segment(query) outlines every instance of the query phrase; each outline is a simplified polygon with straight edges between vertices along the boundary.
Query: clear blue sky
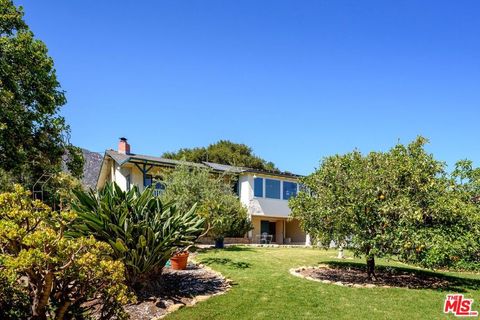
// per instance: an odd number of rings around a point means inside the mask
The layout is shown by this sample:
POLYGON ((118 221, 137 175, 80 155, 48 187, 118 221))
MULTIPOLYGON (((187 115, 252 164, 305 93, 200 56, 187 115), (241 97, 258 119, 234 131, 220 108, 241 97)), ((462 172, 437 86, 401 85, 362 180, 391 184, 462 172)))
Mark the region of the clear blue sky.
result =
POLYGON ((364 152, 387 149, 398 141, 407 142, 422 134, 431 140, 428 149, 451 166, 457 159, 468 158, 480 166, 480 1, 357 1, 322 0, 302 1, 261 0, 129 1, 59 1, 17 0, 25 8, 27 21, 36 35, 46 43, 56 64, 57 73, 69 100, 62 112, 72 127, 72 143, 94 151, 116 148, 118 136, 128 136, 133 152, 154 155, 184 147, 204 146, 223 138, 251 145, 256 154, 277 164, 281 169, 306 174, 312 171, 322 157, 358 148, 364 152))

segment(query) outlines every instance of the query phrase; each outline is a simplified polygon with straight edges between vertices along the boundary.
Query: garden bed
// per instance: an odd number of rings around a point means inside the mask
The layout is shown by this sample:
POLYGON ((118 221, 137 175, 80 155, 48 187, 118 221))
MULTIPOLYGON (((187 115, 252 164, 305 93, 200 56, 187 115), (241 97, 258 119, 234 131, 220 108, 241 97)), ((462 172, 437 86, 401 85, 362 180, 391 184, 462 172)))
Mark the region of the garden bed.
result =
POLYGON ((159 319, 174 311, 182 307, 195 305, 198 302, 206 300, 212 296, 222 294, 230 288, 229 280, 225 279, 222 275, 206 267, 190 264, 186 270, 173 270, 169 268, 165 268, 163 272, 161 281, 158 286, 148 291, 137 293, 138 303, 126 306, 125 309, 132 319, 144 320, 151 319, 159 319))
POLYGON ((446 288, 453 285, 448 279, 432 273, 420 271, 418 272, 407 271, 400 268, 377 268, 376 273, 376 279, 368 279, 365 267, 354 265, 325 264, 315 267, 302 267, 291 269, 291 274, 311 280, 329 284, 333 284, 341 286, 373 288, 374 287, 385 287, 383 288, 393 287, 418 289, 433 288, 431 289, 446 288))

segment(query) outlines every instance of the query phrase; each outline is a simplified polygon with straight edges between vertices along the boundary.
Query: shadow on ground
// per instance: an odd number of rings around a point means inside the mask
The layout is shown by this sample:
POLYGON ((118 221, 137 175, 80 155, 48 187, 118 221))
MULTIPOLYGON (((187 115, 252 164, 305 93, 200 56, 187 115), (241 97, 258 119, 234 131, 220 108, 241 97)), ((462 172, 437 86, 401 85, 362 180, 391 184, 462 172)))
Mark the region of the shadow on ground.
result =
POLYGON ((251 248, 252 247, 243 246, 239 246, 235 245, 233 246, 228 246, 223 249, 223 250, 227 251, 238 252, 251 252, 256 251, 251 248))
POLYGON ((186 270, 173 270, 169 268, 164 268, 161 277, 156 281, 149 282, 147 287, 139 288, 135 291, 138 301, 137 303, 126 306, 125 309, 132 319, 151 319, 165 315, 170 307, 176 304, 185 305, 190 305, 196 296, 208 296, 227 291, 230 286, 226 280, 218 274, 195 265, 189 265, 186 270))
POLYGON ((228 246, 222 249, 219 249, 215 248, 212 244, 212 246, 204 248, 197 248, 196 251, 199 252, 204 252, 215 251, 222 252, 220 251, 235 252, 253 252, 256 251, 252 248, 245 246, 239 246, 235 245, 231 246, 228 246))
POLYGON ((366 273, 366 265, 362 263, 343 261, 323 261, 319 264, 328 265, 329 268, 309 269, 302 271, 302 274, 309 276, 313 278, 335 282, 340 281, 346 283, 361 284, 365 284, 369 283, 384 286, 399 287, 417 289, 431 289, 443 291, 465 292, 467 290, 480 290, 480 279, 474 279, 464 278, 456 276, 444 274, 426 270, 406 267, 380 266, 376 266, 376 271, 377 279, 369 280, 366 273))
POLYGON ((240 261, 233 261, 232 259, 226 258, 222 258, 213 257, 209 258, 205 258, 201 260, 200 259, 200 263, 208 265, 214 264, 218 264, 228 266, 237 269, 245 269, 250 267, 251 263, 240 261))

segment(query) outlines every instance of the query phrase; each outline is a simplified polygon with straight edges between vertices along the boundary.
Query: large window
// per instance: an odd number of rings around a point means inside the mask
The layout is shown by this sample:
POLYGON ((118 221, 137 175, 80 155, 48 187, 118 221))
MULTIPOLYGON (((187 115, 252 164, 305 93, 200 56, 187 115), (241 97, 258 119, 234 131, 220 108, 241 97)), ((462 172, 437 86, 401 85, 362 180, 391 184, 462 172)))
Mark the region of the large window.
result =
POLYGON ((293 182, 285 181, 283 183, 283 199, 286 200, 290 199, 291 197, 295 197, 297 194, 297 184, 293 182))
POLYGON ((263 178, 254 178, 254 196, 257 197, 263 197, 263 178))
POLYGON ((278 199, 280 199, 280 181, 278 180, 269 179, 265 179, 265 194, 267 198, 278 199))

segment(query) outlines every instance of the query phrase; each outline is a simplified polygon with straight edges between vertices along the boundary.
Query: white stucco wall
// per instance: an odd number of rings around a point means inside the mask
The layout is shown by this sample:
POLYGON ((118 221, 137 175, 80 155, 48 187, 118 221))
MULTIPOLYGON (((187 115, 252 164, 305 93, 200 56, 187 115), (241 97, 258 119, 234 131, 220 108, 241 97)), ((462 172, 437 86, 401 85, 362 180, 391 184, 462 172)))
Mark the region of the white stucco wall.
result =
MULTIPOLYGON (((265 175, 244 174, 239 176, 239 196, 241 203, 246 206, 250 215, 275 217, 279 218, 288 217, 291 212, 287 200, 266 198, 264 197, 260 198, 254 197, 254 178, 258 177, 285 181, 298 182, 293 179, 285 179, 277 177, 265 175)), ((112 161, 113 168, 111 176, 111 179, 117 183, 123 191, 127 189, 127 176, 130 175, 130 180, 131 186, 135 185, 138 186, 141 191, 143 190, 143 174, 137 167, 132 164, 126 164, 121 167, 112 161)), ((281 194, 283 194, 283 183, 281 183, 281 194)), ((265 194, 265 189, 263 193, 265 194)))
POLYGON ((242 175, 240 176, 239 177, 239 196, 241 203, 248 207, 250 201, 253 197, 253 176, 246 175, 242 175))
MULTIPOLYGON (((247 175, 242 175, 239 177, 240 191, 240 200, 248 209, 249 215, 259 215, 275 217, 287 217, 290 215, 291 211, 288 205, 288 201, 282 199, 260 198, 254 197, 254 176, 252 173, 247 175)), ((293 179, 283 179, 276 177, 272 177, 265 175, 255 175, 257 177, 273 179, 283 181, 298 182, 293 179)), ((281 183, 281 194, 283 194, 283 183, 281 183)), ((264 194, 265 196, 265 189, 264 194)))
POLYGON ((134 185, 138 187, 140 191, 143 191, 144 188, 143 183, 143 175, 141 171, 134 165, 133 164, 130 171, 131 179, 131 186, 133 187, 134 185))
POLYGON ((126 190, 127 188, 127 183, 126 176, 130 174, 130 169, 123 167, 118 166, 120 165, 115 164, 115 173, 114 180, 117 184, 122 190, 126 190))
POLYGON ((111 178, 111 181, 115 181, 122 190, 127 190, 127 176, 131 175, 130 176, 130 180, 131 186, 132 188, 135 184, 142 192, 143 188, 143 175, 141 171, 136 167, 134 165, 128 164, 121 167, 116 164, 112 162, 114 166, 113 171, 113 178, 111 178))

